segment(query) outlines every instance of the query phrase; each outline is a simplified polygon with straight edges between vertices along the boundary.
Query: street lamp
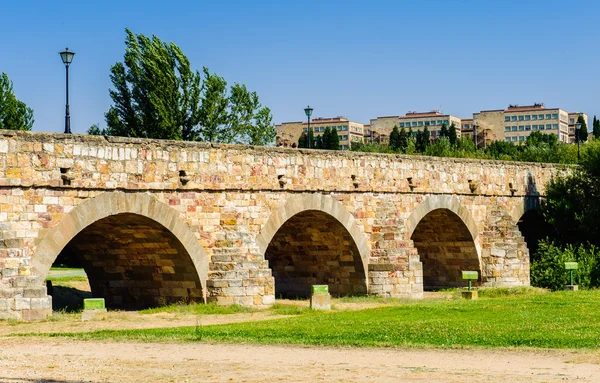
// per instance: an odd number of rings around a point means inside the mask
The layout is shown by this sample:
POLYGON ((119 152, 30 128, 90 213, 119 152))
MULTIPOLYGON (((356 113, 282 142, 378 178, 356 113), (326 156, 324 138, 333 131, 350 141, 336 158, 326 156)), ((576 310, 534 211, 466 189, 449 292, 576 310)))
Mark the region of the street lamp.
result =
POLYGON ((66 47, 65 51, 59 53, 64 64, 66 69, 66 104, 65 125, 65 129, 64 133, 69 134, 71 133, 70 124, 69 100, 68 71, 70 65, 72 61, 75 54, 74 52, 70 51, 66 47))
POLYGON ((576 137, 578 152, 578 164, 580 160, 580 130, 582 126, 582 124, 581 123, 577 123, 575 124, 576 132, 576 137))
POLYGON ((306 115, 308 119, 308 132, 307 130, 308 135, 307 140, 308 138, 308 148, 312 147, 311 146, 311 135, 310 120, 313 110, 314 109, 309 106, 307 106, 304 110, 306 115))

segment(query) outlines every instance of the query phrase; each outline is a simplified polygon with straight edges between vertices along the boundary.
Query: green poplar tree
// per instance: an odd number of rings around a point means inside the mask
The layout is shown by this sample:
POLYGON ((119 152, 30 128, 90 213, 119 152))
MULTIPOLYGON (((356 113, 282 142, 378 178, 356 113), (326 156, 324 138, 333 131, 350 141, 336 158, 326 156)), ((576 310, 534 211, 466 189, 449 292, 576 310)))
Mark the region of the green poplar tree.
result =
POLYGON ((333 128, 332 128, 330 136, 330 149, 333 150, 340 150, 340 140, 337 129, 333 128))
POLYGON ((579 142, 583 142, 587 141, 588 137, 587 125, 583 116, 584 115, 579 115, 577 119, 577 123, 581 124, 581 128, 579 130, 579 142))
POLYGON ((389 137, 389 145, 391 149, 395 151, 399 150, 400 146, 400 133, 398 129, 398 126, 395 125, 392 130, 389 137))
POLYGON ((324 132, 322 136, 322 140, 321 147, 323 149, 331 149, 331 130, 329 126, 326 126, 324 132))
POLYGON ((430 133, 427 127, 425 127, 422 134, 422 139, 424 148, 425 148, 429 145, 430 141, 430 133))
POLYGON ((404 127, 402 127, 399 133, 399 149, 404 152, 405 152, 408 144, 408 137, 406 131, 404 127))
POLYGON ((448 130, 448 135, 449 141, 452 146, 456 146, 456 145, 458 141, 457 133, 455 124, 452 122, 449 129, 448 130))
POLYGON ((449 133, 447 125, 444 123, 443 123, 440 130, 439 138, 445 137, 449 137, 449 133))
POLYGON ((18 130, 31 131, 34 121, 33 110, 23 102, 17 99, 13 92, 13 84, 9 79, 7 73, 0 73, 0 129, 13 130, 18 130))
POLYGON ((593 127, 593 134, 595 139, 600 139, 600 120, 597 119, 595 115, 594 114, 593 127))

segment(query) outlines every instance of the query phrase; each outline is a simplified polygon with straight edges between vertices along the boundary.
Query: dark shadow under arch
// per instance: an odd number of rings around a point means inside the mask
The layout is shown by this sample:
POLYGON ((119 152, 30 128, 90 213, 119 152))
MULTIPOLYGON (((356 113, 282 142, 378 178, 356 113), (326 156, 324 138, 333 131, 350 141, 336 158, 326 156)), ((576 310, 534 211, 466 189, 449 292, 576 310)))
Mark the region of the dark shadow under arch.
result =
POLYGON ((478 271, 481 280, 481 272, 478 254, 471 232, 458 215, 447 209, 434 209, 425 215, 416 226, 411 237, 418 252, 423 268, 423 282, 425 290, 429 290, 450 287, 458 287, 465 286, 466 282, 462 280, 461 271, 478 271))
POLYGON ((534 261, 538 248, 538 244, 540 240, 545 238, 553 232, 553 226, 545 220, 540 210, 529 210, 521 216, 517 223, 519 229, 527 244, 527 248, 529 249, 530 261, 534 261))
POLYGON ((341 223, 332 216, 322 211, 312 210, 306 210, 292 216, 280 227, 272 238, 265 252, 265 257, 269 262, 275 281, 275 296, 291 298, 300 297, 309 297, 311 285, 320 284, 328 285, 330 293, 334 296, 340 296, 366 294, 367 290, 366 275, 360 253, 357 245, 348 231, 341 223))

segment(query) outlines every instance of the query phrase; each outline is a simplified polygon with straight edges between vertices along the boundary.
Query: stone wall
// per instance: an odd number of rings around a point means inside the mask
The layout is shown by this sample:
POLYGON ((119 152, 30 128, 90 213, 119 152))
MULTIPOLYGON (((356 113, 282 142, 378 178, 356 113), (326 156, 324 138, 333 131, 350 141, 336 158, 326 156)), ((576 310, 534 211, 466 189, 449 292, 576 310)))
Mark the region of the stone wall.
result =
MULTIPOLYGON (((164 247, 177 252, 174 260, 165 255, 147 255, 147 269, 132 270, 131 284, 124 283, 128 270, 113 269, 131 249, 124 245, 102 250, 89 248, 82 257, 99 268, 98 275, 112 275, 111 284, 129 301, 147 302, 198 299, 201 291, 206 300, 221 304, 268 305, 273 302, 276 286, 300 289, 318 279, 332 282, 331 290, 343 294, 367 291, 372 294, 419 297, 423 288, 423 270, 418 249, 411 238, 421 219, 435 209, 445 209, 456 214, 468 229, 482 269, 482 284, 528 284, 528 256, 515 222, 544 192, 544 185, 553 175, 570 171, 555 165, 272 148, 137 139, 0 131, 0 233, 4 246, 0 248, 0 267, 4 301, 12 315, 20 316, 15 299, 26 296, 14 286, 15 274, 32 275, 30 284, 39 287, 58 254, 67 246, 77 244, 76 236, 90 225, 117 214, 138 215, 158 224, 151 230, 164 230, 160 241, 131 240, 135 243, 170 243, 164 247), (305 244, 314 241, 309 257, 301 259, 290 240, 305 244), (324 273, 315 278, 313 259, 324 273), (273 278, 287 273, 277 284, 273 278), (306 211, 316 212, 292 218, 306 211), (112 251, 110 258, 100 255, 112 251)), ((112 222, 115 232, 134 235, 123 221, 112 222)))

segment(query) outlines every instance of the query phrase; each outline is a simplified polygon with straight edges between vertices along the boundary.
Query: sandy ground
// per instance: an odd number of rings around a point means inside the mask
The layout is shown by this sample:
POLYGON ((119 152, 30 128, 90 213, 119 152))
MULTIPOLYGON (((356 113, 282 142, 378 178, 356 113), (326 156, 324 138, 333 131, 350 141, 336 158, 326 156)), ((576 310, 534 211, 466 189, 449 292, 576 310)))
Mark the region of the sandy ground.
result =
MULTIPOLYGON (((134 312, 109 312, 107 321, 81 322, 79 315, 63 315, 52 320, 32 323, 0 322, 0 382, 4 383, 155 382, 572 382, 600 382, 600 351, 512 350, 363 349, 313 347, 210 344, 182 344, 82 341, 60 338, 16 337, 22 333, 46 333, 91 331, 103 329, 129 329, 196 325, 198 319, 202 325, 274 319, 281 317, 266 311, 225 315, 141 314, 134 312)), ((351 310, 377 306, 381 304, 369 303, 336 303, 336 309, 351 310)), ((301 301, 278 301, 284 304, 308 305, 301 301)), ((436 296, 430 298, 445 299, 449 297, 436 296)))
POLYGON ((0 343, 0 381, 12 383, 50 382, 57 383, 98 382, 372 382, 600 382, 600 355, 557 351, 436 350, 315 348, 300 347, 209 344, 168 344, 88 342, 45 338, 1 338, 0 343))

